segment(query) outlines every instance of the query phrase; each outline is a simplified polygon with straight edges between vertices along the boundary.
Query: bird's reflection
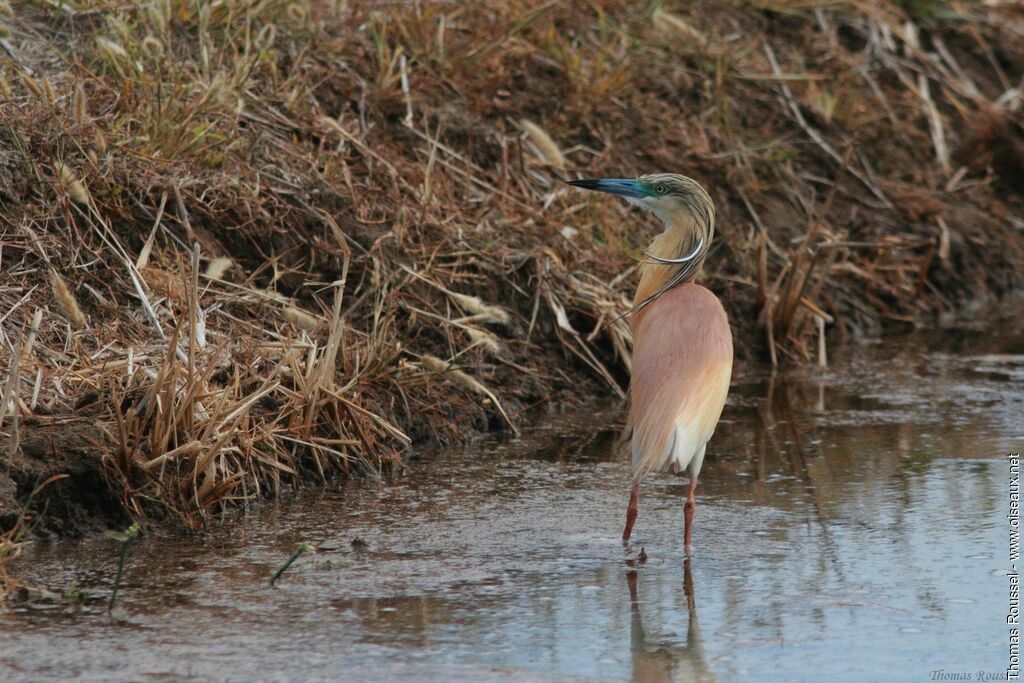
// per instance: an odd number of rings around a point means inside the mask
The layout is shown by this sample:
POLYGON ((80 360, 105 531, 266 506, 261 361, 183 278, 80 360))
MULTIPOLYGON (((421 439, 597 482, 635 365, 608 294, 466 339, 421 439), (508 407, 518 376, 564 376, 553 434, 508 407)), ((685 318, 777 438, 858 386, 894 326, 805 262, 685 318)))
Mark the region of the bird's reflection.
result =
POLYGON ((667 681, 683 681, 710 682, 716 680, 707 663, 697 617, 694 588, 690 557, 684 560, 684 591, 688 616, 688 626, 685 644, 681 644, 677 638, 670 638, 648 633, 643 626, 638 587, 638 572, 635 560, 628 560, 627 580, 631 604, 631 633, 632 681, 641 683, 667 681))

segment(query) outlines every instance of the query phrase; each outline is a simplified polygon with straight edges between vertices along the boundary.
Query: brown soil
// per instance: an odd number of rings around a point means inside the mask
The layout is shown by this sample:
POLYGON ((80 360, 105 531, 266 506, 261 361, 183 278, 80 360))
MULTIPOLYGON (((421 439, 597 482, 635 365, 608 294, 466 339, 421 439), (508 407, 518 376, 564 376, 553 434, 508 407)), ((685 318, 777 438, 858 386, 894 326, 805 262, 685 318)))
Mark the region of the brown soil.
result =
POLYGON ((104 452, 107 440, 100 425, 91 420, 74 420, 61 423, 35 422, 21 427, 20 450, 0 477, 0 525, 8 529, 17 521, 15 516, 35 488, 41 483, 56 475, 68 475, 46 487, 33 501, 38 523, 33 525, 32 530, 64 536, 77 536, 94 529, 127 524, 128 518, 120 501, 119 491, 109 483, 96 454, 104 452))

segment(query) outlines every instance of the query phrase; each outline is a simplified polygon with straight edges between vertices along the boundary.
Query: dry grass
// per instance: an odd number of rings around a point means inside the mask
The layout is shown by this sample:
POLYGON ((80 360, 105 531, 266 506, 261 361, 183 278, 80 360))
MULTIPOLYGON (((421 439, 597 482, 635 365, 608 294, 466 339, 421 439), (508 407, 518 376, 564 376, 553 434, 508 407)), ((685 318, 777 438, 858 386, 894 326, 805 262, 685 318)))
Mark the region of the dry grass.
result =
POLYGON ((573 193, 558 182, 563 172, 606 176, 675 169, 702 180, 719 205, 719 236, 704 279, 729 305, 742 359, 803 362, 826 359, 823 334, 869 333, 1017 285, 1022 254, 1020 114, 1024 16, 1010 5, 956 5, 957 18, 936 18, 873 2, 717 2, 646 7, 625 1, 488 3, 466 9, 450 3, 155 1, 147 3, 15 3, 0 18, 1 137, 0 374, 11 394, 0 408, 5 466, 24 491, 47 472, 18 469, 18 438, 70 420, 88 420, 106 435, 93 449, 122 508, 138 519, 169 514, 195 528, 229 502, 280 492, 303 479, 398 465, 411 441, 453 438, 467 428, 514 427, 530 405, 623 391, 628 381, 630 265, 653 228, 620 204, 573 193), (37 311, 38 340, 26 344, 37 311))

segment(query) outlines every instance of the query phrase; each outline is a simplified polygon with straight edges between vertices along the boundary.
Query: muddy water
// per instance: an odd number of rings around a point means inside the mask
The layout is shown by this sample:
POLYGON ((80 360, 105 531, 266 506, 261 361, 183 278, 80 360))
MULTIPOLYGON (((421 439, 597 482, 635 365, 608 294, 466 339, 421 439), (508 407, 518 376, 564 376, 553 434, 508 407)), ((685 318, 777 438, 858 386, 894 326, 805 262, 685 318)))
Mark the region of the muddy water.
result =
POLYGON ((666 475, 646 483, 633 544, 625 550, 619 540, 628 479, 627 467, 611 448, 621 414, 616 405, 551 419, 517 441, 495 439, 423 459, 402 476, 303 495, 289 502, 265 506, 212 532, 203 541, 151 538, 139 542, 131 556, 115 620, 104 612, 117 559, 112 540, 99 540, 35 547, 28 578, 38 584, 91 596, 79 607, 48 600, 0 613, 0 680, 481 680, 932 680, 932 672, 1005 672, 1009 659, 1008 453, 1024 444, 1024 333, 1018 321, 997 328, 948 330, 855 349, 856 363, 838 359, 828 372, 738 378, 702 477, 693 557, 686 563, 681 549, 684 479, 666 475), (299 560, 272 589, 267 580, 301 541, 314 544, 319 553, 299 560))

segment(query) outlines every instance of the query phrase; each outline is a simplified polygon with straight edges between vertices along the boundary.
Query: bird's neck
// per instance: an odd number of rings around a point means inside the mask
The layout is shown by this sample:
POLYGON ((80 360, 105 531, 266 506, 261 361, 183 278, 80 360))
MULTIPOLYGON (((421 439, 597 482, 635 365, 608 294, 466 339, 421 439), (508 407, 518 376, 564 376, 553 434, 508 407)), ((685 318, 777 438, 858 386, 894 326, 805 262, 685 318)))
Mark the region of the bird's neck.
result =
POLYGON ((691 260, 681 265, 661 264, 645 258, 640 270, 640 280, 634 299, 634 306, 638 305, 661 292, 683 269, 682 278, 675 284, 681 284, 693 281, 703 264, 710 242, 710 230, 702 230, 698 228, 693 217, 687 213, 666 221, 664 231, 656 237, 646 252, 649 256, 664 259, 677 259, 691 255, 699 243, 701 247, 699 253, 691 260))

